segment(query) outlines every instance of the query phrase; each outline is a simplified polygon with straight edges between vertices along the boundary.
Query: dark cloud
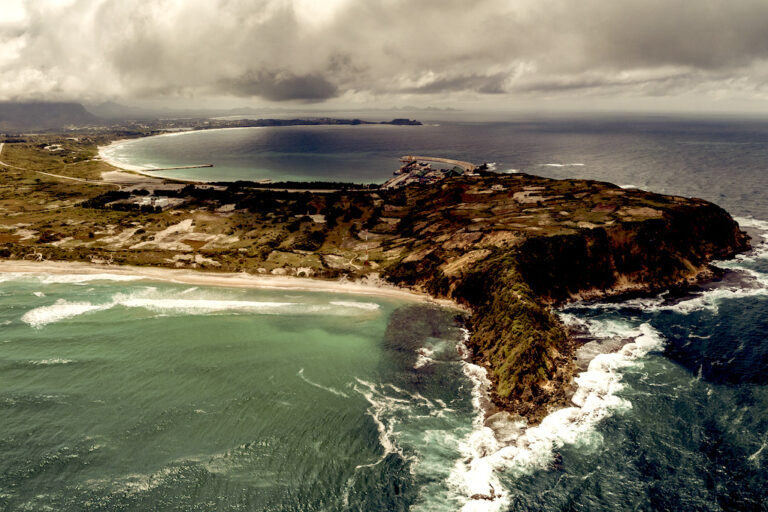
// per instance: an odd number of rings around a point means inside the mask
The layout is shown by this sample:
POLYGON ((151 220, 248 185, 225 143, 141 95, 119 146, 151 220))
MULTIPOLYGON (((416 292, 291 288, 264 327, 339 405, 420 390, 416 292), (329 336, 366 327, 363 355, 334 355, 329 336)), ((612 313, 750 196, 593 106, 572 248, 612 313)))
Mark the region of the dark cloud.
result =
POLYGON ((665 88, 665 84, 690 84, 701 78, 701 74, 687 70, 683 71, 677 70, 661 70, 662 71, 630 74, 615 74, 608 71, 587 73, 580 75, 570 75, 559 77, 551 77, 544 80, 537 80, 517 85, 514 91, 521 92, 536 92, 549 93, 566 91, 601 90, 622 88, 626 89, 631 88, 637 89, 642 87, 665 88))
POLYGON ((14 97, 97 98, 156 98, 251 97, 273 102, 322 102, 410 101, 411 97, 493 101, 500 96, 559 97, 578 103, 581 92, 612 98, 695 94, 722 97, 747 97, 759 102, 767 98, 764 83, 768 82, 768 1, 759 0, 478 0, 471 3, 461 0, 162 0, 2 0, 23 7, 0 21, 0 100, 14 97))
POLYGON ((500 94, 506 92, 504 85, 505 80, 509 77, 505 74, 497 74, 490 76, 467 75, 465 76, 449 76, 431 79, 421 85, 402 89, 402 92, 424 94, 439 93, 449 91, 472 91, 485 94, 500 94))
POLYGON ((611 62, 616 67, 674 65, 687 66, 704 69, 735 68, 768 57, 768 2, 761 0, 724 1, 720 0, 656 0, 604 2, 597 0, 588 0, 587 11, 600 14, 585 20, 582 38, 585 43, 585 51, 598 59, 611 62))
POLYGON ((299 100, 312 102, 325 100, 337 96, 338 92, 337 87, 322 76, 316 74, 312 75, 297 76, 287 72, 270 72, 261 71, 247 73, 235 79, 221 81, 219 92, 230 93, 237 96, 258 96, 271 101, 299 100))

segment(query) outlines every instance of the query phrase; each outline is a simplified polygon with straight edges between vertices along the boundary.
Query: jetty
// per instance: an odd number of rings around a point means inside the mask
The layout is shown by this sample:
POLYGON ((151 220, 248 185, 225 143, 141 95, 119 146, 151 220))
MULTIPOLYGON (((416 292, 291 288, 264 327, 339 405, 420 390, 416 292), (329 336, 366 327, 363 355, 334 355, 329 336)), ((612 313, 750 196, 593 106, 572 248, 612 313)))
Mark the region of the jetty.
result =
POLYGON ((148 168, 143 170, 148 171, 160 171, 181 170, 187 169, 206 168, 210 168, 214 167, 214 164, 198 164, 196 165, 180 166, 160 168, 148 168))
POLYGON ((401 162, 406 163, 422 161, 423 162, 428 162, 443 163, 459 167, 469 172, 473 171, 479 167, 475 164, 469 162, 439 157, 421 156, 406 155, 400 158, 401 162))
POLYGON ((446 158, 437 157, 405 155, 399 159, 403 164, 401 168, 394 172, 395 176, 383 184, 382 187, 387 189, 398 188, 414 183, 427 184, 434 184, 448 177, 457 176, 475 176, 479 166, 469 162, 446 158), (431 163, 437 163, 448 164, 452 168, 444 169, 433 169, 431 163))

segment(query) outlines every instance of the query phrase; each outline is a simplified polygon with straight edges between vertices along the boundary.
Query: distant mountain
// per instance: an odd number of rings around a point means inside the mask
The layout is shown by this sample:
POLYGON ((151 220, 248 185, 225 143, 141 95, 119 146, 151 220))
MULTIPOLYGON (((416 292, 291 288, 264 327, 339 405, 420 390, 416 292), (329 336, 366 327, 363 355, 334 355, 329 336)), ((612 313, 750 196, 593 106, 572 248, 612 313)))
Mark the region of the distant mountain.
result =
POLYGON ((89 112, 80 103, 44 102, 0 102, 0 132, 16 132, 54 130, 70 126, 82 126, 100 124, 101 120, 89 112))
POLYGON ((86 108, 91 112, 101 118, 113 121, 147 121, 161 119, 218 118, 233 118, 238 116, 247 117, 256 116, 267 117, 286 116, 347 117, 350 112, 364 113, 401 112, 459 112, 459 110, 451 108, 404 106, 406 107, 344 109, 310 110, 298 108, 267 107, 263 106, 257 107, 244 106, 232 108, 185 108, 157 107, 151 108, 126 105, 111 101, 98 104, 87 104, 86 108))
POLYGON ((225 109, 197 108, 178 109, 170 108, 148 108, 129 106, 110 101, 94 105, 88 105, 88 110, 99 117, 115 121, 142 120, 152 120, 166 118, 172 119, 185 118, 199 118, 222 117, 236 115, 259 115, 276 110, 267 108, 256 109, 248 107, 225 109))
POLYGON ((157 118, 157 112, 153 110, 136 107, 131 107, 110 101, 94 105, 87 105, 88 111, 102 118, 112 120, 138 120, 153 119, 157 118))

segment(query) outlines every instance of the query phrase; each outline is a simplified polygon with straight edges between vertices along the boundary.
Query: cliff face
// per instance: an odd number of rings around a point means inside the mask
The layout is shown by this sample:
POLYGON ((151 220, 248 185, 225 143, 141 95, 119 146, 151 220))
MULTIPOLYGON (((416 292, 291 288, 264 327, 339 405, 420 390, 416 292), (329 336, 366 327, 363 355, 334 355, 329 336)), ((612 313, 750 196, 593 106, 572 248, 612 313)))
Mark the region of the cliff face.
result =
POLYGON ((725 259, 748 247, 748 239, 726 212, 715 205, 703 201, 683 205, 665 212, 664 217, 625 223, 609 227, 584 230, 576 234, 529 238, 519 247, 518 266, 523 279, 528 283, 537 296, 551 303, 557 303, 574 298, 638 291, 647 292, 684 284, 712 274, 708 263, 715 259, 725 259))
POLYGON ((417 241, 413 250, 422 257, 405 259, 389 270, 389 277, 396 282, 420 286, 434 294, 446 296, 469 306, 474 311, 469 323, 475 362, 486 366, 495 385, 492 393, 495 404, 537 421, 553 407, 567 404, 574 367, 572 363, 575 347, 550 307, 575 299, 596 298, 629 293, 649 293, 671 287, 683 287, 717 275, 709 263, 716 259, 726 259, 749 247, 749 240, 725 210, 707 201, 623 190, 606 183, 545 180, 534 176, 507 180, 502 191, 487 196, 468 182, 457 191, 457 184, 432 192, 410 190, 419 213, 405 216, 417 241), (434 223, 419 223, 419 216, 434 217, 434 223), (457 199, 459 204, 448 209, 438 206, 457 199), (474 212, 468 220, 461 213, 474 212))
POLYGON ((475 360, 487 367, 495 383, 493 397, 497 404, 535 420, 542 418, 552 407, 566 404, 574 369, 572 363, 575 347, 548 306, 579 298, 597 298, 629 293, 648 293, 672 287, 683 287, 714 276, 714 270, 708 265, 711 260, 728 258, 748 247, 748 239, 726 212, 714 205, 703 202, 696 206, 688 206, 672 211, 664 218, 624 224, 607 228, 586 229, 575 234, 528 238, 513 252, 489 260, 467 276, 454 291, 454 298, 469 302, 475 313, 470 321, 475 360))

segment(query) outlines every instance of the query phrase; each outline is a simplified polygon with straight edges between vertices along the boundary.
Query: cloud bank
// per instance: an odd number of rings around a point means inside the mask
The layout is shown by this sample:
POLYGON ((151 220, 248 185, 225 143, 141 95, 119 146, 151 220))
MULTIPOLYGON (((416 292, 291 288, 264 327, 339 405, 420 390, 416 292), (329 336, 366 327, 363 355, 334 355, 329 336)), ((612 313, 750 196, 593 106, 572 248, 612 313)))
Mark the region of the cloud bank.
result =
POLYGON ((0 32, 0 100, 54 99, 58 100, 244 98, 263 103, 297 103, 454 100, 522 103, 554 97, 577 102, 586 97, 627 99, 659 97, 740 100, 762 103, 768 98, 768 30, 768 2, 761 0, 478 0, 471 2, 451 0, 139 0, 3 0, 0 32))

